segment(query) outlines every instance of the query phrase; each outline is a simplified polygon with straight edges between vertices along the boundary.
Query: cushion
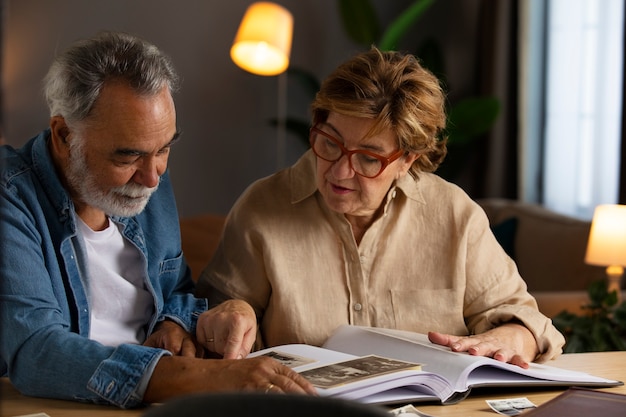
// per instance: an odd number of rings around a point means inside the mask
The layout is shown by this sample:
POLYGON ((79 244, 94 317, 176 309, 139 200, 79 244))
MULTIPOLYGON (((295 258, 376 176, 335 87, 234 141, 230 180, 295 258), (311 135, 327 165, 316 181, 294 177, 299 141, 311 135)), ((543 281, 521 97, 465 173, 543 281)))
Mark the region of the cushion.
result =
POLYGON ((211 258, 219 243, 226 216, 208 213, 191 217, 180 218, 180 226, 183 252, 186 260, 191 270, 193 279, 197 280, 200 274, 211 258))
POLYGON ((511 217, 497 224, 491 226, 492 231, 497 240, 506 252, 511 258, 515 260, 515 239, 517 227, 518 222, 516 217, 511 217))

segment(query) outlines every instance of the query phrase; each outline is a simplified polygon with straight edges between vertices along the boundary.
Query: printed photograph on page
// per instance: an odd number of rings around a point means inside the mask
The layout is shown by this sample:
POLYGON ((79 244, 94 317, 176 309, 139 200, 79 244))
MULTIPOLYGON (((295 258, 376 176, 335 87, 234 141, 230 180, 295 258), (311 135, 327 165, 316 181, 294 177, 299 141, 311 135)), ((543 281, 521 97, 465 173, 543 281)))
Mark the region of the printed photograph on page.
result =
POLYGON ((422 365, 403 361, 376 356, 367 356, 364 357, 307 370, 299 373, 317 387, 327 389, 381 375, 404 370, 420 370, 422 365))
POLYGON ((272 358, 278 361, 282 364, 291 368, 293 368, 307 364, 312 363, 317 361, 314 359, 299 356, 274 350, 272 350, 260 356, 267 356, 272 358))

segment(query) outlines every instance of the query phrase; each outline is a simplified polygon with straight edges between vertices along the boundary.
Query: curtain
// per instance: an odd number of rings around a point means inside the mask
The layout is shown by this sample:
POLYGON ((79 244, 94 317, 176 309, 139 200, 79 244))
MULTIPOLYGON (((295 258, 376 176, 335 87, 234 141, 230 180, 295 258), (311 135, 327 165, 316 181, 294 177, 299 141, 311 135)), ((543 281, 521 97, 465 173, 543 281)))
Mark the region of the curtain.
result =
POLYGON ((3 37, 4 29, 3 27, 6 16, 5 6, 7 7, 4 0, 0 0, 0 145, 4 145, 6 142, 4 138, 4 95, 2 79, 2 73, 4 54, 4 50, 3 37))
MULTIPOLYGON (((618 204, 626 204, 626 70, 623 71, 622 88, 622 137, 620 149, 620 159, 619 182, 619 193, 618 204)), ((624 7, 624 30, 622 48, 624 52, 623 56, 624 62, 624 66, 626 69, 626 7, 624 7)))
POLYGON ((494 96, 500 101, 500 113, 490 132, 474 142, 471 151, 466 154, 468 159, 463 171, 456 182, 473 198, 498 197, 516 199, 518 186, 518 163, 517 158, 518 140, 517 136, 518 90, 517 40, 518 24, 517 0, 508 1, 494 0, 482 0, 479 8, 478 19, 478 38, 476 67, 478 96, 494 96))

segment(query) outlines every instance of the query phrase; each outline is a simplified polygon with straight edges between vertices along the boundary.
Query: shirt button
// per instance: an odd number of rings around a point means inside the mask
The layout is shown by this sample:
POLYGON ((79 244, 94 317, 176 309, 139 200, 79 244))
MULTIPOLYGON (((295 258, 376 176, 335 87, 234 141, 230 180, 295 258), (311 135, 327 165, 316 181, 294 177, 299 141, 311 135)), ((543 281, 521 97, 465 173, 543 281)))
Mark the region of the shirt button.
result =
POLYGON ((359 258, 359 260, 361 264, 365 263, 366 257, 364 255, 360 255, 359 258))
POLYGON ((392 194, 391 197, 394 198, 396 197, 396 190, 394 190, 393 192, 392 190, 392 194))
POLYGON ((355 311, 361 311, 362 309, 362 305, 359 303, 355 303, 353 307, 355 311))

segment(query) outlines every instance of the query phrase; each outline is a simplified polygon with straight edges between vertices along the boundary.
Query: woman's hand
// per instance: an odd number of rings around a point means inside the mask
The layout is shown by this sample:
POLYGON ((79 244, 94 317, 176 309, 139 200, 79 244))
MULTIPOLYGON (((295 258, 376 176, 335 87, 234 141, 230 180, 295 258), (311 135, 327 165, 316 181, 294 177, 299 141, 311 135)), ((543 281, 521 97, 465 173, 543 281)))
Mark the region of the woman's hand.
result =
POLYGON ((250 352, 256 339, 257 323, 254 311, 249 304, 241 300, 229 300, 201 314, 198 320, 196 332, 197 340, 207 349, 220 355, 225 359, 242 359, 250 352))
POLYGON ((481 334, 469 336, 457 336, 435 332, 429 332, 428 335, 430 341, 437 344, 449 347, 452 351, 461 352, 467 352, 472 355, 483 356, 488 356, 500 361, 510 363, 524 368, 528 368, 530 363, 538 356, 538 347, 535 339, 531 332, 521 324, 513 323, 507 323, 481 334))

